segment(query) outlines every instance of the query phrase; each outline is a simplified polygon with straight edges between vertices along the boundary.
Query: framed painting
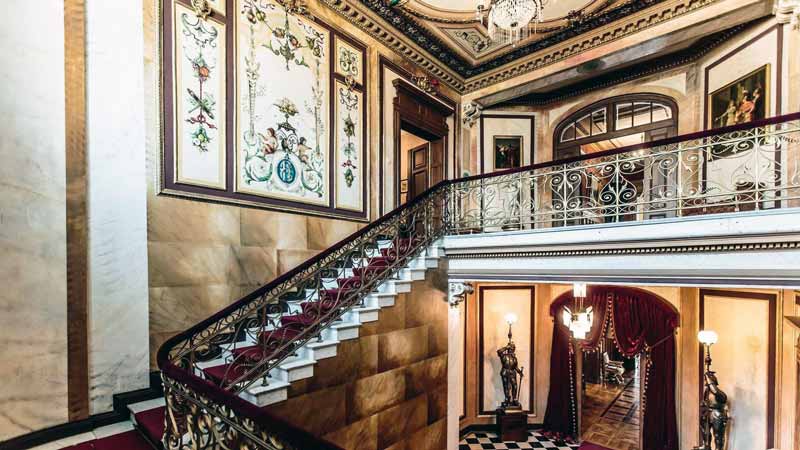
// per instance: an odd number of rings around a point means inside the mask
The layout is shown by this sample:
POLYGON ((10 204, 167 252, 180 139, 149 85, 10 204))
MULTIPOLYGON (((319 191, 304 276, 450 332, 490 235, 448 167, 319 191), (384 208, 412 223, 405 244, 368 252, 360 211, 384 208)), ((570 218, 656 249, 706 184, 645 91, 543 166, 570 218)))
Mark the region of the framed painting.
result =
POLYGON ((294 8, 279 0, 207 0, 205 8, 194 8, 189 0, 167 0, 160 3, 160 46, 166 50, 161 53, 162 141, 157 178, 159 194, 363 222, 368 220, 367 104, 366 45, 321 20, 304 8, 294 8))
POLYGON ((767 64, 752 72, 711 93, 707 99, 708 107, 710 111, 708 129, 742 124, 766 118, 769 114, 770 94, 769 86, 770 74, 770 65, 767 64))
POLYGON ((493 141, 494 170, 501 170, 521 167, 521 160, 523 144, 523 136, 494 136, 493 141))
POLYGON ((291 14, 284 8, 272 3, 263 3, 253 15, 251 9, 256 7, 252 2, 240 0, 237 28, 237 98, 236 179, 237 192, 317 205, 329 205, 331 200, 329 177, 331 160, 330 153, 330 30, 305 17, 291 14))
POLYGON ((335 165, 335 198, 335 207, 348 210, 361 211, 363 207, 364 157, 363 94, 337 78, 334 83, 335 99, 334 103, 335 119, 335 146, 336 150, 335 165))
POLYGON ((175 2, 173 14, 174 93, 174 107, 175 153, 174 176, 177 183, 220 189, 226 189, 226 139, 225 132, 226 102, 226 46, 225 42, 226 30, 224 23, 218 22, 210 17, 205 20, 197 16, 193 10, 175 2))

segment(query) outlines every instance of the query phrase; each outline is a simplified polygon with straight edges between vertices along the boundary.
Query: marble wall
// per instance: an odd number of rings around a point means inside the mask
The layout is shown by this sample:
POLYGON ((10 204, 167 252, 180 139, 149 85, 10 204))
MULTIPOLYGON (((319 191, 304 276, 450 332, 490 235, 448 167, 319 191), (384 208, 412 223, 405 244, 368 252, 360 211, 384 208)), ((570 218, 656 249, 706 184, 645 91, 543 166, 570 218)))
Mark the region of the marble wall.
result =
POLYGON ((64 70, 64 3, 54 0, 32 2, 25 0, 8 0, 3 3, 4 12, 0 17, 0 53, 4 56, 0 69, 0 153, 3 162, 0 166, 0 283, 4 287, 0 291, 0 388, 0 441, 38 429, 66 422, 67 416, 66 227, 66 200, 64 70))
POLYGON ((446 446, 447 403, 448 309, 445 281, 440 273, 429 271, 426 280, 414 282, 410 293, 398 295, 395 306, 381 310, 379 321, 363 325, 359 330, 360 338, 341 342, 337 357, 321 360, 314 368, 315 376, 292 384, 288 400, 269 407, 270 411, 349 450, 444 450, 446 446))
POLYGON ((129 38, 142 32, 142 9, 137 3, 90 0, 86 2, 87 37, 86 42, 87 127, 89 251, 89 394, 91 415, 112 410, 112 394, 149 387, 148 330, 147 240, 146 213, 145 132, 143 72, 139 70, 119 70, 130 61, 143 59, 143 40, 129 38))

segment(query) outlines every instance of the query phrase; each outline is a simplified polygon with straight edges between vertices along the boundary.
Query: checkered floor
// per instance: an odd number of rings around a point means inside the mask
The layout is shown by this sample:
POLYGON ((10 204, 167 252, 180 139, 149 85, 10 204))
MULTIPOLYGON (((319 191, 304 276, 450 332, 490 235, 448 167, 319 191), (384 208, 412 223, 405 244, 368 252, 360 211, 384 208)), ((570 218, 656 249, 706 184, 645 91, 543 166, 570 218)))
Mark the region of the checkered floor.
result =
POLYGON ((495 433, 478 432, 467 435, 460 443, 459 450, 505 449, 534 449, 543 448, 561 450, 568 450, 577 449, 580 445, 569 445, 563 442, 559 442, 559 445, 543 436, 539 432, 531 431, 529 433, 528 442, 502 442, 495 433))

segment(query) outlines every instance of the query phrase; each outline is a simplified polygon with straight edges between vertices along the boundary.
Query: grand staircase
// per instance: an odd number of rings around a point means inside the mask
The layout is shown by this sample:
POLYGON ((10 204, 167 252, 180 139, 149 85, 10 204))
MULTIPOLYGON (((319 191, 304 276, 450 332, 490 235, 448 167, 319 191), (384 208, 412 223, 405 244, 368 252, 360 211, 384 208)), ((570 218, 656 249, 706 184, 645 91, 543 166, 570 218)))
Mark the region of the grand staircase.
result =
MULTIPOLYGON (((256 383, 240 392, 238 396, 257 406, 264 407, 287 399, 291 383, 313 376, 316 363, 323 359, 336 357, 340 342, 359 338, 359 330, 363 324, 380 320, 380 310, 393 307, 399 294, 408 293, 414 281, 424 280, 427 270, 438 268, 442 251, 438 246, 432 245, 407 262, 373 291, 366 294, 362 302, 349 310, 315 338, 296 348, 293 353, 272 369, 266 379, 266 384, 256 383)), ((252 354, 262 350, 257 340, 274 333, 282 333, 315 311, 318 302, 331 298, 331 291, 346 289, 357 284, 357 279, 365 270, 349 267, 340 267, 337 272, 338 277, 326 277, 321 291, 308 290, 304 295, 286 301, 285 309, 280 317, 284 319, 279 327, 263 331, 259 329, 247 330, 236 339, 219 346, 218 355, 213 359, 196 363, 196 374, 215 383, 222 384, 227 377, 226 372, 234 372, 238 355, 247 354, 250 362, 252 354)), ((164 433, 166 402, 163 397, 129 405, 130 421, 141 434, 131 431, 91 440, 67 448, 73 450, 107 449, 124 450, 128 449, 141 450, 161 447, 161 440, 164 433)), ((374 267, 390 259, 396 247, 391 240, 379 240, 376 248, 365 253, 362 263, 374 267)))
POLYGON ((270 413, 269 405, 286 400, 292 383, 313 376, 317 361, 336 357, 340 342, 358 338, 361 325, 378 319, 382 308, 392 307, 399 293, 408 292, 413 281, 423 279, 427 270, 438 266, 442 236, 628 221, 794 207, 800 202, 800 174, 796 167, 778 164, 783 159, 796 162, 800 132, 800 112, 759 122, 667 139, 662 141, 496 173, 443 182, 213 316, 165 342, 157 356, 166 397, 130 406, 132 423, 141 433, 129 431, 113 436, 102 436, 65 448, 136 450, 150 446, 182 449, 250 448, 335 450, 340 448, 270 413), (738 159, 743 168, 735 174, 740 179, 758 167, 774 167, 768 183, 760 172, 759 183, 724 185, 697 181, 707 162, 724 157, 738 159), (632 183, 620 192, 610 180, 625 180, 638 174, 649 177, 658 172, 664 184, 639 192, 632 183))

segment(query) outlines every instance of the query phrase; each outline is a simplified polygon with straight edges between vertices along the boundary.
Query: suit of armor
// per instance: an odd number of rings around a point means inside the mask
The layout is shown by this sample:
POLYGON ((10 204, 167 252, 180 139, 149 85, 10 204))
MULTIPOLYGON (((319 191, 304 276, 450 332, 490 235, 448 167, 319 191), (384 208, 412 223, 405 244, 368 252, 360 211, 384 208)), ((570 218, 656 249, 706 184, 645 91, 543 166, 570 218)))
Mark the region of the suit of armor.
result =
POLYGON ((507 345, 501 348, 497 352, 502 365, 501 372, 501 376, 505 398, 501 405, 503 408, 514 407, 520 407, 519 398, 519 383, 523 376, 523 369, 519 368, 517 358, 515 352, 515 345, 511 340, 507 345))

